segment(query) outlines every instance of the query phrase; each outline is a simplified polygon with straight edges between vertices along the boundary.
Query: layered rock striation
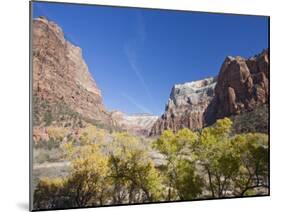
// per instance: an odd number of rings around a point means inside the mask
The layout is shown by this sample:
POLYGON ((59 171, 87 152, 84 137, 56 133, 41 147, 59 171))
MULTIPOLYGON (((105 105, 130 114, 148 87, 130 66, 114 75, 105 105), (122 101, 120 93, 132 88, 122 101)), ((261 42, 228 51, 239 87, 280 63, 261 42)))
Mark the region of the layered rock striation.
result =
POLYGON ((227 57, 221 67, 218 77, 217 84, 215 88, 215 94, 214 98, 208 107, 204 115, 206 125, 212 124, 218 119, 229 116, 236 115, 254 110, 256 107, 269 103, 269 61, 268 50, 264 50, 261 54, 255 56, 248 59, 245 59, 241 57, 227 57))
POLYGON ((67 41, 61 28, 56 24, 43 17, 40 17, 33 20, 32 44, 33 94, 33 125, 39 127, 57 123, 69 126, 67 119, 71 119, 71 125, 76 126, 81 124, 81 116, 83 121, 89 120, 95 124, 99 124, 116 127, 137 134, 148 135, 160 135, 164 129, 170 129, 176 131, 182 128, 188 128, 195 130, 211 124, 220 118, 237 115, 252 111, 256 108, 269 103, 269 59, 268 50, 248 59, 228 56, 223 63, 217 78, 210 78, 182 84, 178 84, 173 87, 163 115, 159 117, 148 115, 135 115, 131 116, 118 112, 111 113, 106 110, 103 104, 102 95, 85 62, 80 48, 67 41))
POLYGON ((223 63, 216 79, 212 78, 176 85, 172 89, 164 114, 158 119, 152 127, 150 134, 152 136, 161 134, 164 130, 169 129, 176 131, 183 128, 188 128, 194 130, 213 124, 218 119, 250 112, 261 106, 269 103, 269 61, 268 48, 261 53, 248 59, 243 58, 239 56, 235 57, 228 56, 223 63))
POLYGON ((182 128, 189 128, 193 130, 203 128, 204 122, 203 115, 210 102, 213 98, 214 94, 214 90, 216 83, 216 78, 207 78, 202 80, 192 82, 188 82, 183 84, 177 84, 173 87, 167 105, 166 103, 165 112, 156 122, 153 126, 151 130, 150 135, 157 135, 161 134, 163 130, 168 129, 172 129, 174 132, 182 128))
POLYGON ((94 120, 100 123, 108 124, 111 122, 109 113, 106 111, 102 101, 102 97, 101 92, 93 78, 92 78, 88 68, 83 58, 81 49, 67 41, 61 28, 53 22, 49 21, 43 17, 33 19, 33 40, 32 46, 33 62, 33 97, 36 102, 36 107, 41 107, 36 109, 35 110, 36 124, 44 125, 46 113, 54 119, 55 114, 59 113, 61 114, 64 112, 58 110, 64 110, 72 111, 79 114, 84 117, 94 120))
POLYGON ((152 127, 158 118, 158 116, 156 116, 149 114, 136 114, 128 115, 119 111, 116 111, 112 112, 112 118, 119 128, 128 132, 132 134, 144 136, 148 136, 152 127))

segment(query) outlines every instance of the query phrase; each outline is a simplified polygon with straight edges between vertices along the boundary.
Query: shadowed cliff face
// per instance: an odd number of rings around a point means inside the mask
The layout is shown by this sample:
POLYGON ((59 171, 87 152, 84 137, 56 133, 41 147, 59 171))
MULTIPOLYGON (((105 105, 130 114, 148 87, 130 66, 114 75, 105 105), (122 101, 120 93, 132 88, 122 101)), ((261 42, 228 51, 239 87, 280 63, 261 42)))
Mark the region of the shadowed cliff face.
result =
POLYGON ((75 46, 65 39, 62 29, 56 24, 42 17, 33 20, 33 96, 34 126, 44 126, 52 124, 72 126, 81 125, 81 120, 91 120, 91 123, 120 128, 138 134, 148 134, 152 136, 161 134, 163 130, 168 129, 175 131, 184 128, 189 128, 193 130, 200 129, 213 123, 218 119, 228 116, 238 115, 242 113, 251 111, 260 106, 268 103, 269 93, 268 81, 269 79, 269 63, 268 50, 264 51, 260 54, 248 59, 240 57, 227 57, 222 65, 219 73, 217 79, 211 78, 175 85, 172 89, 164 114, 158 118, 154 116, 129 116, 125 114, 114 113, 107 112, 103 104, 101 92, 91 75, 83 58, 81 49, 75 46))
POLYGON ((254 110, 258 106, 268 103, 269 97, 269 89, 268 85, 269 75, 269 65, 268 50, 264 50, 262 53, 254 57, 247 59, 240 57, 227 57, 224 62, 220 70, 215 91, 215 96, 204 114, 206 125, 214 123, 216 119, 222 118, 227 116, 236 115, 254 110))
POLYGON ((204 123, 203 114, 208 105, 212 99, 214 94, 214 88, 217 81, 213 78, 205 78, 207 79, 182 84, 178 84, 173 87, 167 104, 165 109, 165 113, 159 118, 153 126, 151 130, 150 135, 157 135, 161 134, 163 130, 168 129, 172 129, 174 132, 182 128, 189 128, 193 130, 202 128, 204 123))
POLYGON ((176 131, 183 128, 188 128, 194 130, 207 126, 214 123, 218 119, 225 117, 233 116, 252 111, 264 104, 268 104, 269 94, 268 79, 269 81, 269 63, 268 50, 264 50, 261 54, 255 56, 248 59, 245 59, 241 57, 234 57, 228 56, 223 63, 218 76, 216 80, 212 78, 176 85, 173 88, 164 113, 156 122, 153 126, 150 133, 151 136, 161 134, 164 130, 169 129, 176 131))
POLYGON ((35 114, 38 124, 44 124, 44 113, 48 113, 51 117, 56 113, 62 113, 62 111, 55 111, 59 109, 56 105, 60 105, 60 110, 64 110, 64 104, 67 109, 77 113, 84 117, 97 121, 100 123, 107 124, 111 123, 109 114, 105 109, 102 100, 101 92, 98 88, 93 78, 92 78, 87 66, 83 59, 81 49, 75 46, 65 39, 62 29, 54 23, 42 17, 34 20, 33 21, 33 95, 37 102, 37 106, 44 103, 45 107, 41 107, 37 110, 38 114, 35 114))

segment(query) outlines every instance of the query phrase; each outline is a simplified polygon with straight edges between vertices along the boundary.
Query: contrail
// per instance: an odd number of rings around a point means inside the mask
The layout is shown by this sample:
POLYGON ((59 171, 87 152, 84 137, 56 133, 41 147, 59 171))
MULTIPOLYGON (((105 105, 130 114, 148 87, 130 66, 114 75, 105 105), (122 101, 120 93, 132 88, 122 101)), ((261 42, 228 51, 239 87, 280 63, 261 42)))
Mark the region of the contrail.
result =
POLYGON ((124 51, 128 59, 129 64, 131 68, 134 72, 149 99, 149 100, 152 104, 154 101, 150 91, 149 87, 145 81, 137 62, 137 58, 138 52, 143 45, 145 41, 146 35, 145 24, 142 17, 141 13, 137 13, 136 26, 137 26, 136 31, 136 36, 135 38, 128 41, 124 46, 124 51))
POLYGON ((149 109, 135 101, 135 99, 128 95, 124 93, 121 93, 121 97, 122 96, 128 100, 128 101, 134 105, 143 112, 146 113, 153 114, 149 109))
POLYGON ((153 99, 149 89, 139 69, 137 65, 136 58, 136 53, 130 46, 126 45, 125 48, 125 52, 128 58, 129 63, 131 67, 141 84, 145 91, 145 92, 148 96, 151 102, 153 99))

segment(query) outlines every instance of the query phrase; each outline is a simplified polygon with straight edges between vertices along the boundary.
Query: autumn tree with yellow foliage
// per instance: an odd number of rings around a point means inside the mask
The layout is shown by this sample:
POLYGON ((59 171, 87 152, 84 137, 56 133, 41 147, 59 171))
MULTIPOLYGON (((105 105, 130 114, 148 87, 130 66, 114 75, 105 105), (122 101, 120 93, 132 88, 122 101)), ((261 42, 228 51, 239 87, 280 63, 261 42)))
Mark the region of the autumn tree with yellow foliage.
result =
POLYGON ((140 143, 138 139, 125 133, 115 133, 113 141, 111 146, 109 149, 109 153, 110 177, 112 181, 113 187, 113 203, 131 203, 148 202, 157 201, 161 200, 162 180, 160 175, 158 171, 154 166, 153 161, 149 157, 148 153, 140 143))
POLYGON ((160 138, 155 141, 153 145, 155 149, 156 149, 165 156, 166 162, 162 167, 161 171, 162 175, 165 180, 164 183, 167 190, 165 195, 167 200, 182 200, 193 199, 197 197, 201 194, 202 190, 202 180, 200 176, 195 172, 195 165, 191 151, 190 153, 190 148, 198 138, 197 134, 188 129, 182 129, 175 134, 170 130, 164 131, 160 138))
MULTIPOLYGON (((41 209, 65 207, 78 207, 104 205, 183 200, 191 200, 199 198, 215 198, 264 194, 268 191, 268 135, 259 133, 234 134, 232 128, 232 123, 229 118, 220 119, 213 125, 196 132, 186 129, 182 129, 175 133, 170 130, 164 131, 162 135, 149 145, 145 144, 142 139, 124 132, 117 132, 109 133, 94 126, 89 125, 79 131, 78 138, 71 138, 62 145, 70 164, 69 176, 62 178, 41 178, 34 192, 34 206, 41 209), (163 156, 163 160, 160 164, 156 164, 152 156, 152 152, 157 152, 163 156)), ((50 130, 49 135, 61 142, 68 132, 54 128, 50 130)))

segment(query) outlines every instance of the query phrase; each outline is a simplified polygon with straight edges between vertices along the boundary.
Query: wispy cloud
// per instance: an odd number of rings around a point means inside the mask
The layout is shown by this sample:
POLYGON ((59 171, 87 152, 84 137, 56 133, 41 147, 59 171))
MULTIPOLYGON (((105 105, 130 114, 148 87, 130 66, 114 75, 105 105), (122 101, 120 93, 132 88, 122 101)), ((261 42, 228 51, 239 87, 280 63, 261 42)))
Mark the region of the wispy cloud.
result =
POLYGON ((152 99, 152 98, 149 87, 148 86, 145 81, 140 69, 139 68, 137 64, 137 54, 135 48, 130 45, 125 45, 125 47, 124 47, 127 58, 131 68, 134 72, 139 81, 145 92, 149 98, 151 101, 152 99))
POLYGON ((128 95, 124 93, 121 93, 121 97, 122 96, 127 99, 127 100, 141 111, 145 113, 153 114, 151 113, 153 112, 141 104, 136 101, 135 99, 128 95))
POLYGON ((129 64, 132 70, 138 79, 146 94, 151 102, 153 102, 153 100, 149 87, 146 82, 141 71, 141 69, 138 62, 138 54, 142 47, 145 41, 146 37, 146 35, 145 24, 142 16, 141 13, 137 13, 136 22, 136 33, 135 37, 128 41, 124 46, 124 51, 128 59, 129 64))

